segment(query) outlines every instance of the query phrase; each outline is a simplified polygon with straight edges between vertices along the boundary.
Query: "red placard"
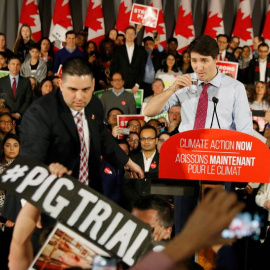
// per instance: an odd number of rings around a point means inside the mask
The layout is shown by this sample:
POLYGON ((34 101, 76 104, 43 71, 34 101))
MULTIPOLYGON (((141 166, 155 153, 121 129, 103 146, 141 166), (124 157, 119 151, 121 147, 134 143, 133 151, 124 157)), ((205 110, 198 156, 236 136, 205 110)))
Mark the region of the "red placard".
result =
POLYGON ((159 14, 159 9, 154 7, 137 4, 133 4, 131 13, 130 18, 130 23, 141 24, 142 24, 149 27, 156 28, 159 14))
POLYGON ((217 64, 216 64, 221 73, 225 73, 226 75, 230 75, 235 79, 237 79, 238 67, 238 63, 234 62, 226 61, 218 61, 217 64))
POLYGON ((144 115, 117 115, 117 125, 122 128, 125 128, 127 123, 128 123, 129 120, 134 119, 140 119, 144 120, 144 115))
POLYGON ((248 182, 269 183, 270 169, 270 152, 268 147, 258 139, 244 133, 229 130, 213 129, 202 129, 183 132, 171 137, 162 145, 160 155, 159 174, 159 178, 195 180, 225 181, 236 182, 248 182))

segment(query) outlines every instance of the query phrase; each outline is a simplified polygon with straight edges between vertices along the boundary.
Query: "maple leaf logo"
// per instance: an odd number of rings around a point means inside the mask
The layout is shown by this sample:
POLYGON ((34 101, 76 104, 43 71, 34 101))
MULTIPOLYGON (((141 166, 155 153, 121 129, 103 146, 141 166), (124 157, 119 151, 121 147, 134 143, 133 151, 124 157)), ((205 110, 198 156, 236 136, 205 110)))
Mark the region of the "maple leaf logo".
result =
POLYGON ((217 34, 217 28, 222 27, 222 18, 218 17, 218 13, 214 14, 216 15, 211 16, 211 10, 208 14, 208 17, 204 33, 206 35, 208 35, 214 38, 216 38, 217 34))
POLYGON ((180 5, 178 17, 177 24, 175 28, 175 35, 180 35, 188 39, 189 37, 193 37, 193 30, 188 26, 193 26, 193 21, 192 17, 191 12, 184 16, 185 12, 182 5, 181 7, 180 5))
POLYGON ((239 9, 237 15, 234 29, 233 34, 235 36, 239 36, 241 40, 247 41, 251 39, 252 39, 251 32, 247 30, 251 28, 252 28, 252 24, 250 15, 246 16, 246 18, 243 18, 245 14, 243 13, 241 9, 239 9))
POLYGON ((125 28, 129 25, 129 20, 131 11, 130 11, 128 6, 125 6, 125 1, 121 2, 119 6, 119 10, 118 19, 116 25, 116 29, 120 31, 124 32, 125 28))
POLYGON ((35 18, 30 16, 34 15, 38 15, 38 10, 34 0, 27 5, 26 6, 26 1, 24 1, 21 14, 20 21, 21 24, 28 24, 30 26, 36 26, 35 22, 35 18))
POLYGON ((98 5, 94 8, 93 9, 94 4, 95 3, 91 1, 89 1, 88 9, 86 18, 85 22, 85 26, 86 26, 94 30, 95 31, 102 30, 102 23, 100 19, 103 19, 103 15, 101 5, 98 5))
POLYGON ((69 1, 66 1, 66 4, 62 6, 63 0, 61 1, 56 1, 55 6, 53 17, 53 23, 54 25, 58 24, 62 26, 67 29, 70 27, 72 27, 71 15, 69 1))

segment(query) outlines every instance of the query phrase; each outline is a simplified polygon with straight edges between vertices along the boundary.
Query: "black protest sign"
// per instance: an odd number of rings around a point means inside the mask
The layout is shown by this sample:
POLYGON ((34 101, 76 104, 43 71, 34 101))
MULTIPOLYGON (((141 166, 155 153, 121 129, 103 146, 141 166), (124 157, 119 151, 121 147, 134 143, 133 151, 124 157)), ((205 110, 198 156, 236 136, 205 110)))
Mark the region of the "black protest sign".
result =
POLYGON ((60 178, 50 174, 47 167, 25 157, 18 157, 7 169, 1 177, 0 184, 0 188, 12 192, 25 199, 45 213, 67 225, 82 235, 86 238, 90 238, 96 245, 101 247, 110 253, 120 258, 129 265, 132 265, 141 254, 151 243, 151 228, 127 212, 105 197, 94 190, 80 183, 74 178, 66 175, 60 178))

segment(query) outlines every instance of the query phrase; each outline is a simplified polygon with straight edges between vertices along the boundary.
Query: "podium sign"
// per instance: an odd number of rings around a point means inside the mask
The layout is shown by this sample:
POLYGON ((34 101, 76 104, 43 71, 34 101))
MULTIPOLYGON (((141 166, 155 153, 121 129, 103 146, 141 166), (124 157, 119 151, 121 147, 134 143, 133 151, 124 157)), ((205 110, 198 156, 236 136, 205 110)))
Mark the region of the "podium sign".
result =
POLYGON ((269 183, 270 169, 270 152, 267 146, 258 139, 244 133, 229 130, 213 129, 201 129, 197 130, 193 130, 177 134, 169 139, 162 145, 160 155, 160 165, 159 178, 195 180, 221 181, 240 182, 248 182, 269 183))

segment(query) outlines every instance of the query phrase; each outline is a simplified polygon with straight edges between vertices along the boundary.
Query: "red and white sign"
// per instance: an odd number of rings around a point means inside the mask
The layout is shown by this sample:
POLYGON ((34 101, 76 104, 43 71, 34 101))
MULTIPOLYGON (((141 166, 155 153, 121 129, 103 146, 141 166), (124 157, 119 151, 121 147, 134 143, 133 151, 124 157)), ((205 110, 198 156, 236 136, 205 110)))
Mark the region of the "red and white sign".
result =
POLYGON ((160 153, 159 174, 159 178, 195 180, 225 181, 232 182, 246 182, 269 183, 270 171, 270 153, 269 149, 266 145, 256 138, 247 134, 235 131, 218 129, 200 129, 183 132, 171 137, 162 145, 160 153))
POLYGON ((34 40, 37 42, 41 39, 42 36, 41 31, 41 25, 39 12, 37 2, 36 0, 24 0, 23 3, 21 11, 19 29, 23 24, 27 24, 30 26, 34 40))
POLYGON ((140 119, 144 120, 144 115, 117 115, 117 125, 122 128, 126 128, 126 126, 129 120, 136 119, 140 119))
POLYGON ((238 63, 234 62, 226 61, 218 61, 217 64, 216 64, 221 73, 225 73, 226 75, 230 75, 235 79, 237 79, 238 67, 238 63))
POLYGON ((151 27, 152 28, 156 28, 159 14, 159 9, 154 7, 137 4, 133 4, 130 17, 130 22, 133 23, 138 24, 142 24, 145 26, 151 27))

